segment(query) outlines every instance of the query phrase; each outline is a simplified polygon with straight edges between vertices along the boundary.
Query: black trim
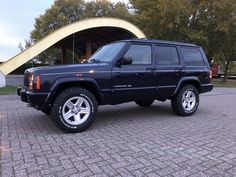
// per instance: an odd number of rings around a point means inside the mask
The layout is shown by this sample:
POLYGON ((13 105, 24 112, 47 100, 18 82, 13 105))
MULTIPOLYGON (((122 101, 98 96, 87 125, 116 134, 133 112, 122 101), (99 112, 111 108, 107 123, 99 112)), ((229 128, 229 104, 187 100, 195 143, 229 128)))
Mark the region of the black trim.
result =
POLYGON ((45 102, 46 99, 49 93, 33 93, 29 91, 28 91, 23 87, 19 87, 17 90, 17 95, 19 95, 20 96, 22 101, 25 102, 29 103, 31 106, 36 107, 38 108, 36 109, 40 109, 44 106, 45 102))
POLYGON ((201 84, 201 93, 203 93, 208 92, 212 90, 214 86, 213 84, 201 84))
POLYGON ((186 81, 192 81, 197 82, 200 86, 200 79, 199 81, 198 77, 193 76, 190 76, 186 77, 182 77, 179 81, 175 90, 172 96, 175 96, 178 92, 181 87, 182 83, 184 83, 186 81))
POLYGON ((157 89, 168 88, 175 88, 177 86, 175 85, 169 85, 167 86, 158 86, 157 89))
POLYGON ((156 89, 156 87, 139 87, 131 88, 125 87, 127 88, 116 88, 112 90, 117 91, 131 90, 141 90, 152 89, 156 89))

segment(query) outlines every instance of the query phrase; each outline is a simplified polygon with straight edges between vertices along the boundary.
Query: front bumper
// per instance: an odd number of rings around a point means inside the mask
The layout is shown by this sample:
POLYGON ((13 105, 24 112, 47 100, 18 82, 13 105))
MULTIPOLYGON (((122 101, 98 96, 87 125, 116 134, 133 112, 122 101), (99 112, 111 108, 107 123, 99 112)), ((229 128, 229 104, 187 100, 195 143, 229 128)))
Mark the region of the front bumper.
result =
POLYGON ((48 93, 34 93, 29 91, 24 87, 21 87, 17 88, 17 95, 20 96, 22 101, 30 104, 30 106, 36 107, 38 109, 42 109, 45 105, 48 95, 48 93))

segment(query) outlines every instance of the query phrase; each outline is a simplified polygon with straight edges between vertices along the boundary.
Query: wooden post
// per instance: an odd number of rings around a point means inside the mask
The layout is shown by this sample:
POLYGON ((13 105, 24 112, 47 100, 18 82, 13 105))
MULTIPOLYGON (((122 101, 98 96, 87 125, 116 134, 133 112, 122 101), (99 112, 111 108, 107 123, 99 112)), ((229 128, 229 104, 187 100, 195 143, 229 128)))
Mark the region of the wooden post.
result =
POLYGON ((92 39, 88 38, 86 40, 86 53, 85 56, 87 60, 91 55, 91 40, 92 39))
POLYGON ((66 64, 66 46, 64 45, 63 44, 61 50, 62 48, 61 52, 62 50, 61 60, 61 64, 66 64))

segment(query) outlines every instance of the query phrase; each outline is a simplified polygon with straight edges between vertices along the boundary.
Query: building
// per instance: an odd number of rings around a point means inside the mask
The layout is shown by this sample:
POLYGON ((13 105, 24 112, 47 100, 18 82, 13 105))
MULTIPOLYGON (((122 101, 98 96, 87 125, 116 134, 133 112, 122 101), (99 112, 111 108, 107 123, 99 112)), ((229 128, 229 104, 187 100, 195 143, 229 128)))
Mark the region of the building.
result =
POLYGON ((120 19, 103 17, 93 18, 75 22, 69 25, 63 27, 53 32, 36 43, 22 52, 0 65, 0 87, 6 86, 5 76, 20 66, 33 58, 48 49, 53 48, 60 52, 59 63, 65 64, 68 63, 77 63, 82 60, 87 58, 95 51, 101 46, 107 43, 118 40, 133 38, 144 38, 145 36, 143 32, 138 28, 134 25, 129 22, 120 19))

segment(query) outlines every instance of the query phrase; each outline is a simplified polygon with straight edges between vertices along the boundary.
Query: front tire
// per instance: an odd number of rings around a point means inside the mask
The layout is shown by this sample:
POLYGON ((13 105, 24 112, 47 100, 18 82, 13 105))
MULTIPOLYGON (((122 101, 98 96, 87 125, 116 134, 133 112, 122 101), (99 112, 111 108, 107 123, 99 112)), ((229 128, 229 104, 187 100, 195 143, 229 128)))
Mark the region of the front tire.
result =
POLYGON ((50 109, 44 109, 40 111, 42 112, 48 116, 50 116, 50 109))
POLYGON ((142 107, 149 107, 147 106, 153 105, 151 104, 155 101, 153 100, 139 100, 134 102, 136 103, 136 104, 142 107))
POLYGON ((91 94, 88 90, 81 88, 76 87, 74 88, 70 88, 63 91, 56 99, 52 107, 51 112, 52 119, 57 127, 66 132, 71 133, 75 133, 83 131, 87 129, 93 123, 98 107, 97 101, 93 94, 91 94))
POLYGON ((193 115, 196 111, 198 107, 199 103, 199 94, 196 88, 192 85, 186 85, 186 87, 185 85, 173 99, 172 97, 171 104, 172 108, 174 112, 178 115, 183 116, 189 116, 193 115))

